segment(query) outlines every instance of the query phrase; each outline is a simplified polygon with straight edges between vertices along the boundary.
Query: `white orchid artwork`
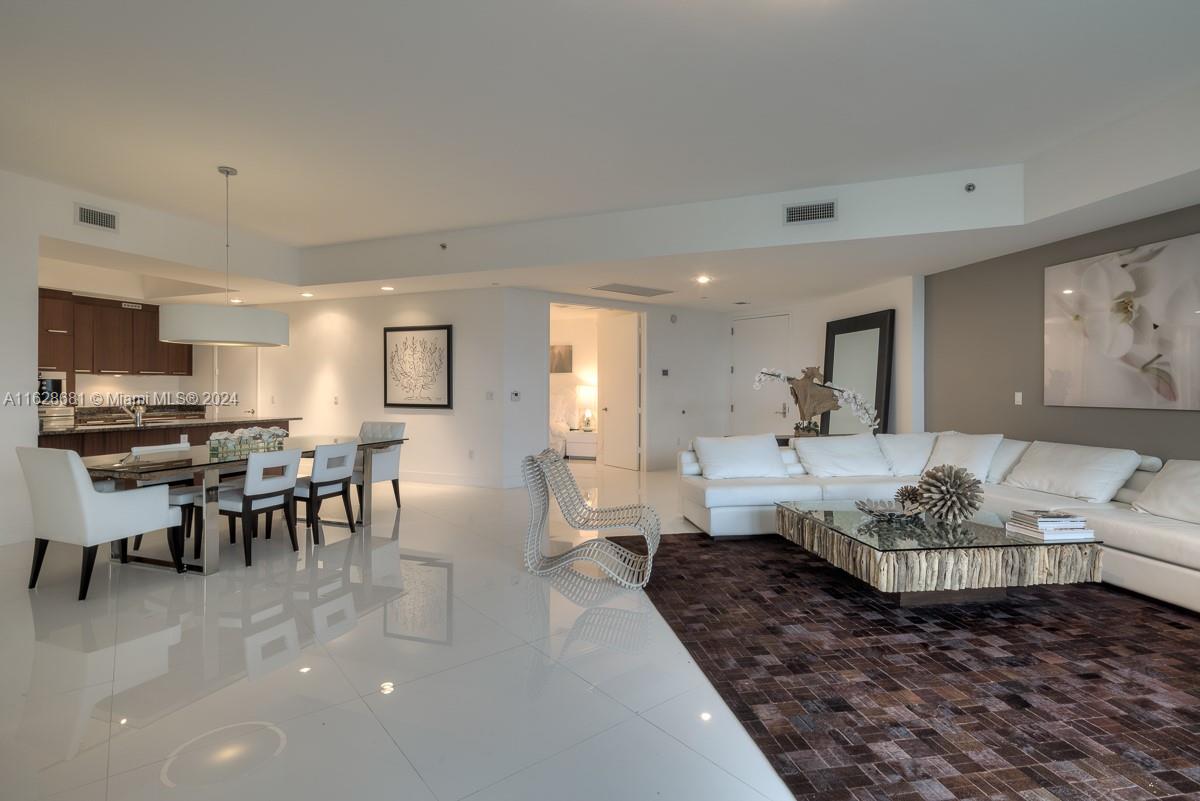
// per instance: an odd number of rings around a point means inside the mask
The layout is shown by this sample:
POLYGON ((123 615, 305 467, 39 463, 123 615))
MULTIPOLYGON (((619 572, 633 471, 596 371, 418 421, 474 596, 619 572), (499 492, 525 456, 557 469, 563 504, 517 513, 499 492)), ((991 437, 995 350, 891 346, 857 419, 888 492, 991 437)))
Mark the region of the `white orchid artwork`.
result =
POLYGON ((1050 267, 1045 271, 1045 401, 1046 405, 1200 410, 1200 233, 1050 267))

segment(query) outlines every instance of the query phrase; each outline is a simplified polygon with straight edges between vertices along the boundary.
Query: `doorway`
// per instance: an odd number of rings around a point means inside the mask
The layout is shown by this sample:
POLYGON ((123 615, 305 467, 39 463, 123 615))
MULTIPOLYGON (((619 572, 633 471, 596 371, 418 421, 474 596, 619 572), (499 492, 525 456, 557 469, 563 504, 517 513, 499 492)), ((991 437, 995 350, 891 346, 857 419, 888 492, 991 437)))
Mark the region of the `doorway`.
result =
POLYGON ((643 386, 642 353, 643 325, 641 313, 587 306, 553 303, 550 309, 549 435, 551 446, 570 461, 579 461, 631 471, 640 471, 642 466, 642 408, 643 386))
POLYGON ((781 384, 768 385, 757 391, 753 388, 756 374, 764 368, 777 369, 787 373, 791 368, 790 315, 774 315, 735 320, 733 324, 733 378, 731 420, 733 434, 790 433, 789 393, 781 384))

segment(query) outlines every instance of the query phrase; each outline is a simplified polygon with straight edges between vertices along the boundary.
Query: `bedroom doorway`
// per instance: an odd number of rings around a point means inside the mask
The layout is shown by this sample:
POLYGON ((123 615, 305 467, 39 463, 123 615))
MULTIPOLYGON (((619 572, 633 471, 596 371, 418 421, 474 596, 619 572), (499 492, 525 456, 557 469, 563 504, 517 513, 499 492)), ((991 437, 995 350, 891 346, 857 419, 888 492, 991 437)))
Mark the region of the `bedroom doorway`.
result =
POLYGON ((588 306, 552 303, 550 309, 549 399, 549 435, 551 445, 569 460, 632 471, 640 471, 642 459, 642 315, 637 312, 588 306))

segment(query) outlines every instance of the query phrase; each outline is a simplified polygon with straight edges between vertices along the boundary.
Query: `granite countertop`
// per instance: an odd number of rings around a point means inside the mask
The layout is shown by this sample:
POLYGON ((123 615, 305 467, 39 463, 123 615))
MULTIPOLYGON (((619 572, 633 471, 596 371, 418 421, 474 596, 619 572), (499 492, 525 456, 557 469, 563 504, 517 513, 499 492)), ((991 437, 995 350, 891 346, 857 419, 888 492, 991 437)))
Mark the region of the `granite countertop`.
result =
POLYGON ((128 431, 165 428, 182 428, 216 426, 227 426, 232 430, 254 426, 270 427, 265 424, 302 420, 301 417, 249 417, 225 419, 198 419, 158 420, 147 422, 140 428, 131 423, 114 423, 79 425, 68 428, 40 431, 38 436, 68 435, 97 432, 128 431))

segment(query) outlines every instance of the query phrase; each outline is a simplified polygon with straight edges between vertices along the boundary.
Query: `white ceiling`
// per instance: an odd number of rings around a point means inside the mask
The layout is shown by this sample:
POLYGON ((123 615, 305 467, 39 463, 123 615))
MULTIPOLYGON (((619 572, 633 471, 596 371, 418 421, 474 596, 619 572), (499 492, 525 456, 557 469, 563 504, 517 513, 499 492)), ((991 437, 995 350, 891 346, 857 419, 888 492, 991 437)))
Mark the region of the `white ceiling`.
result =
POLYGON ((205 2, 0 0, 0 166, 142 204, 217 221, 223 212, 218 163, 238 166, 233 211, 236 224, 292 244, 314 244, 687 201, 1017 162, 1086 130, 1105 124, 1200 80, 1200 1, 1012 0, 990 3, 949 0, 628 0, 594 3, 545 0, 463 3, 442 0, 274 0, 205 2))

